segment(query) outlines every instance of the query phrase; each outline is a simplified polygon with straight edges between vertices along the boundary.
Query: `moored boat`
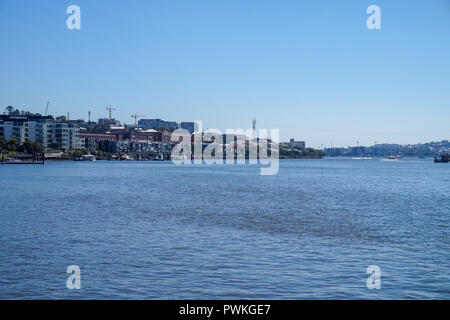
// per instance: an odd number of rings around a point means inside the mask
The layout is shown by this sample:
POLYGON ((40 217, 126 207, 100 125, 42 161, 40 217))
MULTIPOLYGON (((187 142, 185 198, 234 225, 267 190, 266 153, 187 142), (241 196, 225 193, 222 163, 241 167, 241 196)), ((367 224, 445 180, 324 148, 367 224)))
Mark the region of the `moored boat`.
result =
POLYGON ((96 157, 94 155, 88 154, 86 155, 82 155, 74 158, 74 161, 96 161, 96 157))
POLYGON ((125 154, 126 155, 122 155, 120 158, 121 161, 134 161, 134 158, 130 157, 129 155, 125 154))
POLYGON ((449 154, 448 153, 441 155, 441 157, 439 158, 435 157, 435 158, 434 162, 437 163, 448 163, 449 161, 449 154))
POLYGON ((396 161, 401 157, 397 156, 391 155, 385 158, 384 159, 384 160, 389 161, 396 161))
POLYGON ((88 154, 86 155, 82 155, 81 157, 81 161, 96 161, 96 157, 94 155, 88 154))

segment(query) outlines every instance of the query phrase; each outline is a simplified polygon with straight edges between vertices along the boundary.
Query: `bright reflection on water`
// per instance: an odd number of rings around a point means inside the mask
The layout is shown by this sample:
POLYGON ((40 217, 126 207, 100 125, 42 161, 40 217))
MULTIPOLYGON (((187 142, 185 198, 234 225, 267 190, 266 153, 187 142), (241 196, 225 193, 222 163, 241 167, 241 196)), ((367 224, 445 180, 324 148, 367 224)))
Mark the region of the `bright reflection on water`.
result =
POLYGON ((47 163, 43 166, 0 166, 0 298, 63 298, 204 299, 247 298, 254 299, 377 298, 450 298, 450 164, 435 164, 429 160, 406 160, 395 162, 325 159, 321 160, 281 160, 279 174, 275 176, 260 176, 257 166, 176 166, 170 163, 128 162, 77 162, 47 163), (375 264, 382 270, 381 290, 368 290, 366 286, 366 267, 375 264), (78 264, 81 268, 81 290, 67 290, 66 285, 66 267, 78 264))

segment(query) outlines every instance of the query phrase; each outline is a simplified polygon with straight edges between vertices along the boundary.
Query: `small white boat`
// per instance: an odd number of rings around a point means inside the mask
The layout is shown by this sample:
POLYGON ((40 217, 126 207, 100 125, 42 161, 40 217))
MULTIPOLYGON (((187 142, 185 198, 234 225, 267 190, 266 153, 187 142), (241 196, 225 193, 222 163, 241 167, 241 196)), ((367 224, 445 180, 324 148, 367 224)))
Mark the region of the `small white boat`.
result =
POLYGON ((124 155, 120 157, 120 160, 123 161, 134 161, 134 158, 133 158, 128 155, 124 155))
POLYGON ((397 161, 399 157, 397 156, 396 156, 391 155, 387 157, 386 160, 391 161, 397 161))
POLYGON ((88 154, 86 155, 82 155, 81 157, 81 161, 96 161, 96 157, 94 155, 88 154))

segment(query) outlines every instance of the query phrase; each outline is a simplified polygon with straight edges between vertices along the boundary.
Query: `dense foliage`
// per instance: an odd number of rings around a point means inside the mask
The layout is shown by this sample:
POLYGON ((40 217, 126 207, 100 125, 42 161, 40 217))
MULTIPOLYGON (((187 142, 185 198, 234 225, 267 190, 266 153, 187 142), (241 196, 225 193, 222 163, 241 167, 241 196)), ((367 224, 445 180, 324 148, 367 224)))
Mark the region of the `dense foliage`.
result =
POLYGON ((19 152, 36 155, 36 154, 40 154, 44 152, 44 149, 41 144, 31 141, 25 141, 21 146, 19 142, 16 138, 9 139, 11 140, 6 140, 4 137, 0 136, 0 152, 5 153, 15 153, 19 152))
POLYGON ((298 148, 290 148, 280 147, 279 154, 281 159, 286 158, 294 159, 309 158, 321 158, 325 155, 324 154, 321 150, 317 150, 312 148, 304 148, 306 149, 298 148))

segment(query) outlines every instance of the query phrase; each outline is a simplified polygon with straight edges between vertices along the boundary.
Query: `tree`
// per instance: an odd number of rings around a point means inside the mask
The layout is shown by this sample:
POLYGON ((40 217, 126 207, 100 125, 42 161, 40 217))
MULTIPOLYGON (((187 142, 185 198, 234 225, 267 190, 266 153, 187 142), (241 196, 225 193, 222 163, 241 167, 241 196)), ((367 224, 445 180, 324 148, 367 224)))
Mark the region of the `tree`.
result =
POLYGON ((13 138, 7 141, 6 150, 9 151, 17 151, 19 149, 20 145, 19 141, 15 138, 13 138))
POLYGON ((41 144, 32 141, 28 141, 28 140, 24 142, 20 148, 22 152, 24 152, 28 154, 37 155, 35 154, 43 153, 44 150, 41 144))
POLYGON ((110 124, 99 124, 91 123, 85 126, 87 133, 104 133, 110 130, 110 124))
POLYGON ((9 115, 11 115, 14 110, 15 109, 11 106, 7 106, 5 109, 5 112, 9 115))
POLYGON ((41 116, 41 114, 39 113, 35 113, 28 111, 22 111, 22 113, 21 111, 22 115, 27 116, 41 116))
POLYGON ((2 136, 0 136, 0 152, 6 151, 7 149, 7 140, 2 136))

